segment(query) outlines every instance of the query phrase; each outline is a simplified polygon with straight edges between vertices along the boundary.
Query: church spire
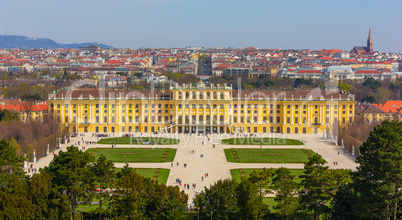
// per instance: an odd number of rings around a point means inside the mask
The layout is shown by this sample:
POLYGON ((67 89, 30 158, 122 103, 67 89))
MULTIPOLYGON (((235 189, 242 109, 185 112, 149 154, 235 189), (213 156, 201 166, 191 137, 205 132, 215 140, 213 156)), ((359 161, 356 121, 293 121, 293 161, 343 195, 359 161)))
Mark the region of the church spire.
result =
POLYGON ((366 52, 371 53, 373 53, 373 41, 371 33, 371 28, 370 26, 369 33, 367 41, 367 45, 366 52))

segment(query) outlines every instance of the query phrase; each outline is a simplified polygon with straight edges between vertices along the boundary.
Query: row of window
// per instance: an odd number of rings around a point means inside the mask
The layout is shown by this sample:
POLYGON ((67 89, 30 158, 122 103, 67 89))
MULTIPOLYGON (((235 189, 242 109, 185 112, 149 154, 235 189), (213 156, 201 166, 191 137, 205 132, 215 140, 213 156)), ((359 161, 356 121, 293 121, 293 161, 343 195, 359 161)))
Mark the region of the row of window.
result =
MULTIPOLYGON (((262 131, 263 133, 267 133, 269 127, 269 132, 271 133, 278 132, 276 133, 281 133, 281 127, 277 127, 272 126, 268 127, 263 127, 262 131)), ((256 133, 258 132, 258 127, 253 127, 247 126, 249 127, 238 127, 241 131, 245 131, 249 133, 253 132, 256 133)), ((144 128, 144 132, 155 132, 157 128, 159 130, 162 128, 154 126, 145 126, 144 128)), ((121 130, 121 132, 133 132, 133 128, 132 126, 128 126, 128 131, 126 131, 126 127, 122 125, 121 130)), ((291 133, 292 129, 291 127, 286 127, 286 133, 291 133)), ((140 132, 140 130, 139 126, 135 126, 134 128, 135 132, 140 132)), ((293 128, 295 134, 299 133, 299 127, 293 128)), ((108 132, 108 128, 109 127, 105 126, 103 128, 103 132, 107 133, 108 132)), ((307 133, 307 127, 303 127, 301 132, 303 133, 307 133)), ((95 128, 95 132, 100 132, 100 127, 96 126, 95 128)), ((112 126, 110 132, 114 133, 116 130, 114 126, 112 126)), ((88 132, 88 128, 86 125, 84 128, 84 132, 88 132)), ((318 128, 314 127, 314 133, 318 133, 318 128)), ((179 132, 183 131, 182 127, 178 127, 179 132)), ((214 131, 217 132, 217 129, 214 131)), ((327 128, 327 132, 329 131, 327 128)), ((75 126, 74 129, 76 129, 75 126)))
MULTIPOLYGON (((149 123, 148 118, 150 118, 150 122, 155 123, 155 116, 144 116, 144 123, 149 123)), ((164 123, 172 122, 172 115, 170 115, 170 121, 168 116, 164 116, 164 123)), ((218 122, 217 115, 213 115, 212 120, 213 124, 216 124, 218 122)), ((186 114, 185 119, 185 124, 190 124, 190 116, 186 114)), ((206 119, 206 124, 211 124, 211 116, 207 114, 206 119)), ((200 114, 198 123, 203 124, 204 120, 204 116, 200 114)), ((178 124, 183 124, 183 118, 180 114, 178 117, 178 124)), ((192 125, 197 123, 195 114, 191 118, 192 125)), ((300 124, 299 117, 294 117, 294 124, 300 124)), ((219 122, 223 124, 225 120, 223 114, 219 118, 219 122)), ((84 118, 84 124, 90 124, 89 120, 86 115, 84 118)), ((238 124, 238 117, 234 115, 233 119, 233 123, 238 124)), ((121 122, 126 124, 126 116, 121 116, 121 122)), ((157 122, 162 124, 162 116, 157 116, 157 122)), ((244 116, 239 116, 239 123, 244 123, 244 116)), ((104 115, 103 119, 103 123, 108 123, 108 117, 104 115)), ((133 123, 133 117, 129 115, 128 119, 128 123, 133 123)), ((319 120, 318 117, 314 117, 314 124, 319 124, 319 120)), ((302 117, 302 123, 304 124, 308 123, 306 117, 302 117)), ((291 117, 286 117, 286 123, 289 124, 291 123, 291 117)), ((329 116, 325 118, 325 124, 329 124, 330 122, 329 116)), ((100 123, 99 116, 95 116, 95 123, 100 123)), ((272 115, 269 119, 269 123, 274 123, 274 118, 272 115)), ((276 123, 281 123, 281 117, 276 117, 276 123)), ((65 115, 65 123, 69 123, 69 117, 65 115)), ((111 123, 115 123, 115 116, 111 116, 111 123)), ((139 116, 135 116, 135 122, 139 124, 139 116)), ((256 115, 252 123, 258 123, 258 119, 256 115)), ((263 117, 262 123, 267 123, 267 117, 263 117)), ((73 123, 77 123, 76 117, 77 116, 73 116, 73 123)), ((251 117, 247 117, 247 123, 251 123, 251 117)), ((345 123, 346 121, 345 117, 342 117, 342 123, 345 123)), ((350 117, 349 121, 352 122, 352 117, 350 117)), ((337 118, 335 116, 334 121, 337 121, 337 118)), ((57 120, 60 120, 59 116, 57 120)), ((230 122, 231 124, 231 119, 230 122)))
MULTIPOLYGON (((250 109, 253 107, 256 109, 260 106, 257 104, 251 105, 253 104, 247 104, 247 108, 250 109)), ((131 105, 133 104, 128 104, 128 108, 133 108, 131 107, 135 106, 135 108, 139 108, 139 104, 131 105)), ((265 109, 267 109, 268 105, 266 104, 262 104, 264 105, 259 105, 261 106, 265 109)), ((245 105, 246 104, 240 104, 240 109, 244 109, 245 105)), ((189 104, 185 104, 185 109, 189 109, 190 105, 189 104)), ((199 108, 202 109, 204 108, 204 104, 199 104, 199 108)), ((205 104, 206 108, 210 110, 210 104, 205 104)), ((238 109, 238 104, 234 104, 234 109, 238 109)), ((271 104, 270 104, 269 108, 273 109, 275 105, 271 104)), ((299 109, 299 105, 294 105, 294 109, 299 109)), ((314 109, 318 109, 320 105, 314 105, 314 109)), ((104 104, 104 109, 108 108, 108 104, 104 104)), ((113 109, 115 108, 115 104, 111 104, 111 108, 113 109)), ((126 104, 122 104, 122 108, 124 109, 126 108, 126 104)), ((150 104, 151 108, 155 108, 155 104, 150 104)), ((162 108, 162 104, 157 104, 158 108, 162 108)), ((196 108, 196 104, 192 104, 192 109, 196 108)), ((220 103, 220 108, 223 109, 225 105, 221 104, 220 103)), ((282 107, 278 104, 275 108, 279 109, 282 107)), ((84 108, 88 108, 88 104, 84 104, 84 108)), ((99 108, 99 104, 95 104, 95 108, 99 108)), ((169 104, 165 104, 165 108, 169 108, 169 104)), ((215 103, 213 106, 214 110, 215 108, 216 110, 217 106, 215 103)), ((291 109, 291 105, 287 105, 287 109, 291 109)), ((303 105, 303 109, 307 109, 307 105, 303 105)), ((330 105, 326 105, 326 109, 330 109, 330 105)), ((338 105, 334 105, 334 109, 338 109, 338 105)), ((342 105, 342 109, 346 109, 346 105, 342 105)), ((180 109, 182 108, 182 104, 179 104, 178 107, 180 109)), ((143 107, 148 108, 148 104, 145 104, 143 107)), ((349 108, 352 109, 354 105, 350 105, 349 108)), ((57 108, 60 108, 60 104, 57 104, 57 108)), ((68 108, 68 104, 65 104, 65 108, 68 108)), ((73 104, 73 108, 76 108, 76 104, 73 104)), ((173 108, 172 104, 170 104, 170 108, 173 108)), ((51 104, 51 108, 53 108, 53 104, 51 104)), ((231 105, 229 105, 229 108, 231 108, 231 105)))
MULTIPOLYGON (((192 92, 191 98, 194 100, 195 100, 198 98, 202 100, 204 99, 204 94, 203 92, 199 92, 198 97, 196 92, 192 92)), ((216 100, 218 96, 218 92, 213 92, 211 98, 211 93, 210 92, 206 92, 205 95, 206 95, 206 99, 214 99, 216 100)), ((184 97, 182 92, 179 92, 178 95, 178 99, 183 99, 185 96, 185 99, 189 99, 190 97, 190 93, 188 92, 183 93, 185 94, 184 97)), ((224 92, 220 92, 219 95, 221 100, 225 99, 225 94, 224 92)), ((227 93, 226 95, 229 97, 231 97, 231 92, 227 93)), ((171 97, 173 97, 173 92, 171 92, 171 97)))

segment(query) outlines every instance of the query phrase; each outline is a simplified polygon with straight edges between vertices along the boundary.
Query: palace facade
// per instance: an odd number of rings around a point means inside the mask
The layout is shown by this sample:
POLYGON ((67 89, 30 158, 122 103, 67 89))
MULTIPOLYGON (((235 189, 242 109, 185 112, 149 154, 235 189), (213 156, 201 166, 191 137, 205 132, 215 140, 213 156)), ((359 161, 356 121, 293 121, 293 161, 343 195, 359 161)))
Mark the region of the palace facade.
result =
POLYGON ((344 125, 353 120, 355 100, 352 96, 332 91, 310 90, 276 91, 272 90, 252 91, 233 90, 231 86, 208 85, 201 82, 195 85, 188 84, 171 86, 169 90, 146 90, 142 91, 126 90, 85 89, 63 90, 49 95, 49 113, 63 125, 75 132, 117 132, 121 133, 140 132, 185 133, 286 133, 307 133, 330 132, 334 124, 344 125))

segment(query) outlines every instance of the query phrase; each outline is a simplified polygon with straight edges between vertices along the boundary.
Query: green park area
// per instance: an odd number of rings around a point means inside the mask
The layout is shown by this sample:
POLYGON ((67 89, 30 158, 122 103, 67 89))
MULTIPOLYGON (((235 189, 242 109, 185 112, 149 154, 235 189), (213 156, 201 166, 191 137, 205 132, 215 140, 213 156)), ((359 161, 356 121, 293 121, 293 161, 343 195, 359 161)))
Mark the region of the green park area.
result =
POLYGON ((304 145, 301 141, 294 139, 271 138, 263 137, 248 137, 246 138, 238 138, 222 139, 221 142, 222 144, 235 145, 304 145))
POLYGON ((171 162, 174 160, 177 150, 172 148, 93 148, 88 151, 96 157, 94 158, 99 158, 103 154, 107 159, 112 161, 115 163, 148 163, 167 162, 171 162))
POLYGON ((263 199, 263 203, 269 206, 269 207, 271 211, 275 210, 273 208, 273 206, 277 205, 277 203, 278 202, 274 201, 275 197, 264 197, 263 199))
MULTIPOLYGON (((133 171, 138 174, 144 177, 144 178, 148 178, 153 179, 158 169, 156 168, 133 168, 133 171)), ((92 204, 78 205, 77 209, 81 211, 82 212, 88 212, 96 210, 99 206, 99 199, 95 198, 92 200, 92 204)), ((167 169, 161 168, 159 170, 158 176, 156 180, 159 183, 166 184, 171 169, 167 169)), ((120 172, 123 168, 119 168, 115 169, 116 173, 120 172)), ((103 201, 103 205, 106 206, 108 205, 108 201, 103 201)), ((105 209, 105 208, 106 207, 102 208, 105 209)))
MULTIPOLYGON (((262 169, 231 169, 230 171, 231 173, 232 179, 233 179, 240 183, 242 174, 240 173, 244 172, 245 175, 248 179, 253 171, 259 172, 257 171, 262 171, 262 169), (242 172, 240 171, 242 170, 242 172)), ((300 183, 301 181, 302 180, 298 177, 301 176, 303 174, 304 170, 302 169, 289 169, 291 173, 291 174, 295 176, 295 182, 300 183)), ((272 178, 268 178, 271 180, 272 180, 272 178)), ((275 168, 274 171, 276 170, 275 168)))
POLYGON ((230 149, 224 149, 225 155, 228 162, 249 163, 303 163, 308 161, 308 157, 315 154, 315 152, 309 149, 270 149, 258 148, 254 149, 238 148, 232 148, 230 149))
POLYGON ((115 138, 106 138, 102 139, 97 142, 99 144, 120 144, 131 145, 129 144, 136 145, 155 145, 153 144, 160 145, 175 145, 179 144, 180 140, 178 139, 169 138, 155 137, 119 137, 115 138))
MULTIPOLYGON (((144 177, 144 178, 148 178, 153 179, 158 169, 156 168, 133 168, 133 171, 138 174, 144 177)), ((166 169, 160 168, 159 171, 158 176, 156 180, 160 183, 162 183, 166 184, 170 171, 170 169, 166 169)), ((120 172, 122 168, 118 168, 117 167, 116 172, 120 172)))

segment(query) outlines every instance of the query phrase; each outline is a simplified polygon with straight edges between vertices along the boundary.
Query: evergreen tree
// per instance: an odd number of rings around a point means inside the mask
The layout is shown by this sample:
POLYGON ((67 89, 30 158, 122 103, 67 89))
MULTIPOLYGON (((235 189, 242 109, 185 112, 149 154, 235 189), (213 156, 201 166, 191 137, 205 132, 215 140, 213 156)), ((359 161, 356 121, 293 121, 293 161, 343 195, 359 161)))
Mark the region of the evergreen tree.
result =
POLYGON ((274 200, 278 203, 274 208, 280 216, 284 219, 293 219, 299 207, 299 201, 298 192, 299 188, 298 184, 294 180, 295 175, 292 175, 289 169, 281 167, 275 171, 275 176, 273 179, 272 189, 276 190, 276 195, 274 200))
POLYGON ((32 219, 32 215, 31 202, 27 193, 26 189, 26 185, 16 174, 10 175, 11 180, 6 186, 1 188, 0 193, 0 219, 32 219))
POLYGON ((166 186, 166 184, 158 184, 157 182, 153 182, 149 187, 149 191, 150 199, 147 204, 145 213, 148 218, 153 219, 159 219, 174 220, 185 219, 186 216, 184 214, 188 198, 187 194, 180 190, 178 186, 172 187, 174 186, 166 186))
POLYGON ((4 186, 8 184, 8 182, 10 182, 12 178, 12 174, 13 174, 19 177, 23 177, 25 174, 22 168, 24 159, 22 156, 17 156, 15 149, 10 145, 11 144, 4 139, 0 141, 0 186, 4 186))
POLYGON ((201 219, 210 219, 211 217, 214 219, 239 219, 238 216, 237 191, 238 183, 234 180, 224 179, 226 180, 218 180, 215 184, 210 186, 209 188, 205 187, 204 191, 203 191, 195 197, 194 202, 196 206, 199 210, 199 214, 201 219))
POLYGON ((271 180, 270 178, 273 176, 273 170, 272 168, 270 169, 264 168, 260 171, 258 171, 254 170, 250 175, 249 179, 252 183, 257 185, 259 188, 260 197, 261 196, 263 196, 263 189, 262 191, 263 186, 267 186, 270 184, 271 180))
POLYGON ((320 155, 316 154, 310 157, 308 162, 305 163, 304 170, 305 168, 304 174, 300 177, 304 179, 301 181, 300 199, 300 203, 302 206, 302 208, 308 211, 313 211, 314 220, 319 219, 320 214, 331 212, 328 206, 331 196, 330 192, 332 191, 331 181, 327 172, 329 167, 324 165, 326 162, 320 155))
POLYGON ((99 199, 99 210, 98 208, 99 215, 99 219, 101 220, 102 218, 103 211, 102 206, 102 198, 107 197, 110 193, 106 190, 110 187, 112 187, 112 185, 115 175, 115 168, 113 162, 109 160, 102 154, 96 161, 91 168, 92 176, 94 179, 99 185, 100 192, 97 195, 99 199))
POLYGON ((89 171, 90 165, 94 160, 93 156, 87 152, 80 151, 77 147, 69 146, 66 152, 60 151, 58 155, 56 155, 51 163, 44 170, 52 176, 53 180, 52 182, 57 191, 62 195, 65 194, 68 198, 71 204, 72 215, 74 219, 76 215, 76 207, 80 198, 86 202, 89 198, 89 192, 94 189, 93 184, 87 181, 93 179, 90 177, 91 173, 89 171))
POLYGON ((249 179, 244 178, 237 188, 237 201, 239 209, 238 217, 241 219, 248 219, 252 220, 257 219, 262 219, 264 215, 268 211, 267 206, 263 204, 262 198, 259 194, 257 187, 248 180, 249 179))
POLYGON ((136 173, 131 172, 126 175, 122 177, 119 181, 118 185, 108 205, 108 212, 110 217, 121 219, 146 219, 145 211, 147 204, 150 199, 150 195, 148 193, 148 189, 151 184, 151 180, 148 178, 144 178, 136 173))
POLYGON ((353 177, 355 194, 359 202, 354 204, 352 208, 361 213, 361 218, 368 219, 397 219, 401 217, 400 213, 402 212, 400 203, 402 199, 402 134, 402 122, 396 121, 383 121, 380 125, 375 127, 370 133, 370 135, 360 148, 361 155, 356 160, 360 165, 357 173, 353 177))

